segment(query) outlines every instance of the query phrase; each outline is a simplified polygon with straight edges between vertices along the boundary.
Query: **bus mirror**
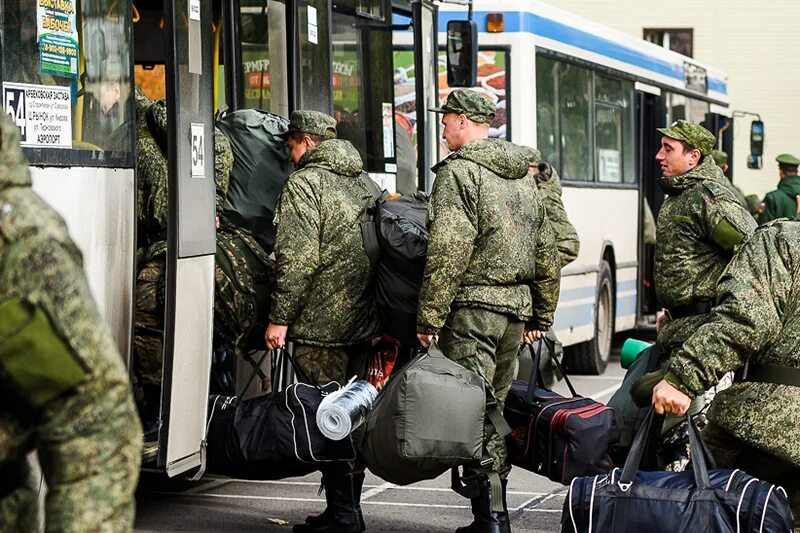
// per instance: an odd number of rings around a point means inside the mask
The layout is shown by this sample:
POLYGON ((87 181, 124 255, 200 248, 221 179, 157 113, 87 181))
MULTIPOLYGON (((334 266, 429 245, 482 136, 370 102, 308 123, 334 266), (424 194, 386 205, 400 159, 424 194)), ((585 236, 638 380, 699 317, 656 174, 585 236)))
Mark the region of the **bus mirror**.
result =
POLYGON ((447 22, 447 82, 449 87, 474 87, 477 83, 477 26, 475 22, 470 20, 452 20, 447 22))
MULTIPOLYGON (((760 158, 763 154, 764 138, 764 123, 760 120, 756 120, 751 123, 750 140, 750 151, 752 156, 760 158)), ((748 168, 754 168, 749 166, 748 162, 748 168)), ((760 164, 759 166, 755 168, 760 168, 760 164)))
POLYGON ((752 169, 762 169, 762 156, 752 155, 752 154, 747 157, 747 168, 752 169))

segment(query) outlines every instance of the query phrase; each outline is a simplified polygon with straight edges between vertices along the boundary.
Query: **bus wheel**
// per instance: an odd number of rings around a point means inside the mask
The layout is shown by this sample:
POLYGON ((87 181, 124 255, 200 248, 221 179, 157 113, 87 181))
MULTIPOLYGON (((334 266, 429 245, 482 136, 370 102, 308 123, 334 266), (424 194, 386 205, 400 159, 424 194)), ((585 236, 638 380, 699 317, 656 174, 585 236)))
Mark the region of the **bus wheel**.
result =
POLYGON ((594 335, 591 340, 574 346, 566 350, 565 354, 569 368, 573 373, 599 375, 605 371, 610 356, 614 331, 614 320, 615 316, 614 301, 614 284, 610 266, 607 261, 602 261, 598 277, 598 286, 596 294, 594 322, 594 335))

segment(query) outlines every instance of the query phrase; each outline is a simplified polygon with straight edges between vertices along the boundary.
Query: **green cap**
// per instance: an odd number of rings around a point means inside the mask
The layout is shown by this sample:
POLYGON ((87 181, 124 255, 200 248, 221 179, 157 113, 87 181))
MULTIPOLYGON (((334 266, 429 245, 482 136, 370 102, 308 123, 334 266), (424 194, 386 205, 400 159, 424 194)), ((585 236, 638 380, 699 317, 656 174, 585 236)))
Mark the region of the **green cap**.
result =
POLYGON ((718 167, 723 168, 727 163, 728 159, 728 155, 725 151, 714 149, 716 150, 712 150, 711 155, 715 162, 718 167))
POLYGON ((795 167, 800 166, 800 159, 799 159, 791 154, 785 153, 776 157, 776 161, 781 165, 788 166, 793 166, 795 167))
POLYGON ((530 147, 524 146, 520 146, 522 153, 527 160, 529 166, 538 166, 541 161, 541 153, 538 149, 530 147))
POLYGON ((697 124, 691 123, 685 120, 678 120, 667 128, 659 128, 658 131, 667 137, 685 142, 694 148, 700 151, 703 156, 707 156, 711 154, 713 148, 716 140, 713 134, 705 128, 697 124))
POLYGON ((448 96, 444 105, 438 108, 432 108, 428 110, 437 113, 451 113, 464 114, 469 120, 479 123, 491 123, 495 115, 496 109, 495 104, 481 94, 477 92, 465 89, 454 89, 448 96))
POLYGON ((337 123, 334 118, 321 112, 309 110, 297 110, 292 112, 288 130, 282 135, 285 137, 294 132, 300 132, 312 135, 318 135, 328 139, 336 138, 336 129, 337 123))

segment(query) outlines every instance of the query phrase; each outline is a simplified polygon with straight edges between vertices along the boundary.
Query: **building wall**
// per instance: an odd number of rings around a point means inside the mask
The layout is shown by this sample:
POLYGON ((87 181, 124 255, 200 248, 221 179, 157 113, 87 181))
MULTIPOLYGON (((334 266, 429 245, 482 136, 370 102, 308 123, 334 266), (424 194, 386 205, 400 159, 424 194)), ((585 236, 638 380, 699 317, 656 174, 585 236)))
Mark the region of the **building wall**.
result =
POLYGON ((760 171, 746 168, 746 159, 749 152, 749 133, 751 117, 737 118, 734 124, 734 181, 747 193, 756 193, 761 197, 775 186, 778 180, 775 158, 780 153, 788 152, 800 157, 800 136, 797 124, 800 117, 800 40, 796 23, 800 18, 800 0, 682 0, 661 1, 651 0, 628 1, 624 0, 547 0, 549 4, 640 38, 644 28, 694 28, 694 58, 727 72, 732 109, 759 113, 765 124, 765 140, 764 165, 760 171))

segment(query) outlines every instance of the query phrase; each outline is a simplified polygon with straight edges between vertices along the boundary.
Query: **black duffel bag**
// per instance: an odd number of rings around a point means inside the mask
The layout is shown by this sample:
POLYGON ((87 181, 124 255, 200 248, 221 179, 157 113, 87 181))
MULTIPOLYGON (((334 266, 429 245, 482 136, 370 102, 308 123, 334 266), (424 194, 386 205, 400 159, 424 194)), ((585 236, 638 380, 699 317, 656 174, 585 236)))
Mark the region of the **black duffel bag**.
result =
MULTIPOLYGON (((611 465, 608 453, 608 435, 614 417, 612 409, 589 398, 582 397, 577 394, 557 358, 553 358, 572 394, 572 398, 566 398, 544 387, 539 369, 543 339, 533 359, 531 374, 528 383, 514 380, 505 401, 504 416, 512 430, 508 443, 508 453, 511 464, 547 477, 552 480, 567 485, 574 477, 607 472, 611 465)), ((533 350, 526 345, 520 349, 533 350)))
POLYGON ((792 532, 793 517, 784 488, 754 478, 740 470, 715 469, 713 458, 700 436, 692 417, 687 417, 692 458, 692 471, 677 472, 638 472, 645 445, 654 417, 652 408, 637 434, 623 469, 615 468, 608 474, 576 478, 570 485, 562 515, 562 533, 597 532, 617 533, 643 531, 650 533, 701 532, 727 533, 792 532))
MULTIPOLYGON (((285 389, 248 400, 240 401, 230 397, 211 397, 207 441, 207 470, 211 473, 244 479, 271 480, 306 475, 333 461, 354 461, 355 452, 350 438, 334 441, 323 436, 316 424, 316 412, 324 396, 341 389, 336 381, 320 386, 311 385, 300 367, 287 351, 282 350, 276 355, 290 362, 301 382, 289 385, 285 389)), ((255 368, 260 368, 268 351, 255 368)))

